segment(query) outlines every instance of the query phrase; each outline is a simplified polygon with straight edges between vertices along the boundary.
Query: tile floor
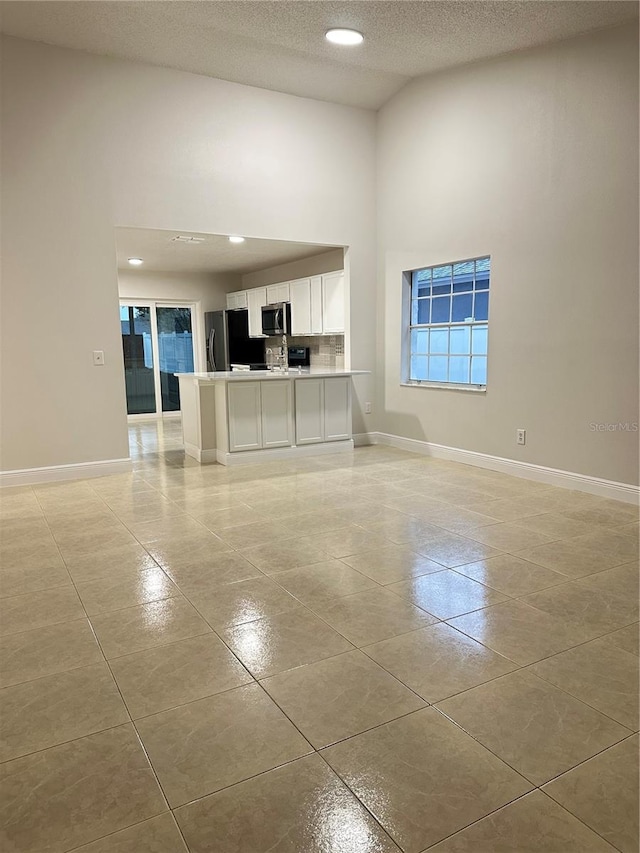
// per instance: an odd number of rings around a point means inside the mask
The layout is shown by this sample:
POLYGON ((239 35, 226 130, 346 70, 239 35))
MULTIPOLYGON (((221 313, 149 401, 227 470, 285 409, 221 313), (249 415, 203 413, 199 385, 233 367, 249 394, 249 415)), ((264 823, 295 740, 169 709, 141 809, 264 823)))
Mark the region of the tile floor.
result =
POLYGON ((0 512, 0 773, 3 789, 0 849, 9 853, 267 853, 423 853, 577 853, 638 850, 638 517, 628 505, 381 447, 357 449, 356 453, 242 467, 200 466, 182 455, 179 420, 130 427, 134 474, 3 491, 0 512))

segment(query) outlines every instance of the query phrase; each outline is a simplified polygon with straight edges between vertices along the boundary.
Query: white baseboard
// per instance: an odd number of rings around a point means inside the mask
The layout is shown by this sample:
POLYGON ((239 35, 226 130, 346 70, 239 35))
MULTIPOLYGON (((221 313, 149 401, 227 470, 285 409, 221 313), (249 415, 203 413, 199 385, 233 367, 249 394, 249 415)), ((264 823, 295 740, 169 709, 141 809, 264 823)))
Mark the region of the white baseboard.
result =
POLYGON ((586 475, 476 452, 379 432, 365 434, 368 440, 361 441, 363 434, 358 436, 358 444, 381 444, 433 457, 475 466, 555 486, 589 493, 598 496, 625 502, 636 505, 640 504, 640 487, 586 475))
POLYGON ((185 442, 184 447, 185 453, 199 462, 204 464, 218 461, 217 460, 217 453, 216 449, 207 449, 203 450, 192 444, 185 442))
POLYGON ((354 434, 353 437, 355 447, 362 446, 369 446, 378 443, 382 443, 376 440, 377 433, 362 433, 358 434, 354 434))
POLYGON ((181 410, 176 411, 159 413, 149 413, 133 414, 127 415, 127 420, 129 424, 134 424, 144 422, 157 422, 169 419, 177 418, 181 418, 181 410))
POLYGON ((18 486, 83 479, 123 473, 128 473, 132 471, 132 460, 128 458, 124 459, 104 460, 94 462, 80 463, 7 471, 0 472, 0 487, 18 486))
POLYGON ((231 466, 242 464, 257 464, 262 462, 275 461, 279 459, 286 459, 306 457, 344 452, 354 452, 354 441, 350 439, 332 442, 327 442, 298 446, 294 446, 242 452, 242 451, 230 453, 221 450, 217 451, 217 460, 220 464, 231 466))

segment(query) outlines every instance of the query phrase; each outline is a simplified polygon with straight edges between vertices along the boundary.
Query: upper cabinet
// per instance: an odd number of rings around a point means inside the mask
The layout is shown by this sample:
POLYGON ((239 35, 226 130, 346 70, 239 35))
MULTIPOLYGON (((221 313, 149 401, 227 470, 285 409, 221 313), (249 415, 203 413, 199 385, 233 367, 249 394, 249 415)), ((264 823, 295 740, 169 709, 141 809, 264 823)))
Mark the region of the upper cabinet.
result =
POLYGON ((247 291, 248 303, 248 327, 249 337, 259 337, 263 336, 262 327, 262 307, 267 304, 267 287, 261 287, 252 289, 247 291))
POLYGON ((301 279, 296 281, 291 282, 289 287, 290 293, 291 315, 291 335, 311 335, 311 302, 310 279, 301 279))
POLYGON ((247 291, 238 291, 240 292, 227 293, 226 298, 226 306, 228 310, 247 309, 247 291))
POLYGON ((292 335, 337 334, 345 332, 344 285, 344 273, 340 272, 311 277, 291 282, 289 286, 290 291, 292 335))
POLYGON ((323 334, 345 333, 345 305, 344 272, 340 271, 323 275, 322 280, 323 314, 323 334))
POLYGON ((311 305, 311 334, 322 334, 324 329, 323 318, 323 291, 322 276, 315 276, 310 279, 311 305))
POLYGON ((290 302, 290 287, 289 282, 285 282, 266 286, 266 294, 267 304, 271 304, 285 302, 290 302))
POLYGON ((227 294, 227 309, 249 308, 249 336, 254 337, 262 337, 262 309, 264 305, 282 302, 291 302, 291 336, 345 334, 345 300, 344 271, 337 271, 307 278, 227 294))

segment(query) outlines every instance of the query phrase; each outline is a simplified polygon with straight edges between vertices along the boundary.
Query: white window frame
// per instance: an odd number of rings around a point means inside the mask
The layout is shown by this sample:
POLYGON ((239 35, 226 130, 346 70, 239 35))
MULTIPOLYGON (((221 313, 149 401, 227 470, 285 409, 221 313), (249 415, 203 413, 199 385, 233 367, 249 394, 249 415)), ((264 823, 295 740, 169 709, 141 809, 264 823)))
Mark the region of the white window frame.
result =
MULTIPOLYGON (((487 384, 459 383, 444 381, 411 379, 411 332, 416 329, 445 329, 450 330, 456 328, 469 327, 471 339, 473 326, 479 326, 486 327, 488 336, 489 319, 485 320, 439 322, 423 324, 417 323, 412 325, 413 274, 421 270, 472 262, 487 259, 492 260, 489 254, 463 259, 422 266, 403 272, 403 293, 402 316, 403 331, 402 340, 402 355, 401 362, 402 366, 401 385, 412 387, 423 387, 486 393, 487 384)), ((465 354, 451 353, 450 335, 446 353, 436 354, 449 360, 452 356, 465 354)), ((491 271, 489 277, 489 289, 481 292, 491 293, 491 271)), ((473 288, 472 292, 475 306, 475 295, 477 291, 473 288)), ((488 351, 486 357, 488 366, 488 351)))

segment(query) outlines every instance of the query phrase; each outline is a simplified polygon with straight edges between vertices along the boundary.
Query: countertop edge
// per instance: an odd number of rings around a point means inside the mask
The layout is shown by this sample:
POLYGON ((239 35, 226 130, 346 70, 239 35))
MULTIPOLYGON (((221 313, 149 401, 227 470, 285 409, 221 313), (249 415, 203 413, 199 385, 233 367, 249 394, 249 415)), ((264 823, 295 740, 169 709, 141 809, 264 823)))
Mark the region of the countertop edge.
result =
POLYGON ((218 382, 255 381, 291 380, 361 375, 366 375, 372 372, 368 370, 325 370, 319 369, 308 371, 303 370, 299 372, 295 369, 284 372, 276 371, 222 371, 215 373, 173 373, 180 379, 191 378, 199 384, 214 384, 218 382))

